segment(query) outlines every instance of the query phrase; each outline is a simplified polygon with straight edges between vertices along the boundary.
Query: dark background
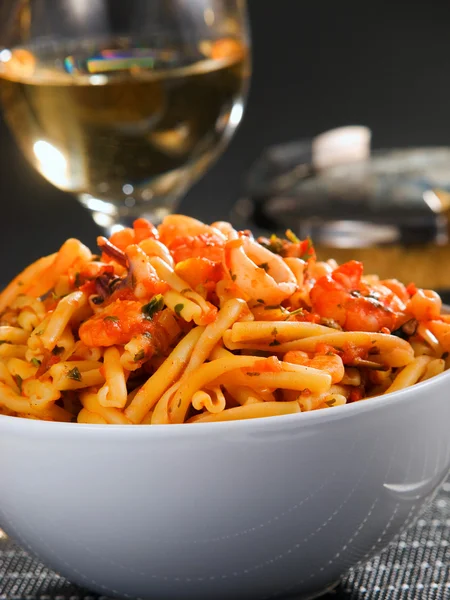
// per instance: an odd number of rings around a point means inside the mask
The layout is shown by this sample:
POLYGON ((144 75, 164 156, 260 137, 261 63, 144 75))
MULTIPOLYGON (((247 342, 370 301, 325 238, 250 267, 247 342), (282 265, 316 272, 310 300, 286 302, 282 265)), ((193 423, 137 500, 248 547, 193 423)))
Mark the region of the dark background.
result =
MULTIPOLYGON (((229 148, 208 174, 190 192, 183 202, 180 210, 207 220, 224 219, 241 192, 245 173, 264 147, 272 143, 310 136, 332 127, 347 124, 362 124, 373 128, 375 147, 450 144, 450 2, 436 0, 419 2, 340 0, 249 0, 254 52, 253 80, 249 102, 244 121, 229 148)), ((67 237, 74 236, 93 246, 98 231, 89 214, 73 198, 55 189, 32 170, 21 156, 4 124, 0 121, 0 195, 2 206, 0 236, 2 280, 7 281, 21 268, 40 255, 54 251, 67 237)))

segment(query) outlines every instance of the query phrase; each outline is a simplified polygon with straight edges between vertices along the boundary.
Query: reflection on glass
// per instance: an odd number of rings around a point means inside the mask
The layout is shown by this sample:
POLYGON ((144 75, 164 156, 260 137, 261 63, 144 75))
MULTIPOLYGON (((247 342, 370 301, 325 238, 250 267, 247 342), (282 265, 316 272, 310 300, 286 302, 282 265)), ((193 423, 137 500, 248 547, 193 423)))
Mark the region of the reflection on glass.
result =
POLYGON ((96 221, 108 227, 144 214, 157 221, 174 208, 179 197, 205 170, 224 147, 242 119, 249 69, 249 55, 244 3, 240 0, 204 0, 188 3, 177 0, 136 0, 126 5, 116 0, 93 0, 89 2, 68 0, 40 0, 30 3, 19 0, 6 0, 7 17, 0 28, 0 99, 8 122, 26 156, 41 174, 61 189, 78 194, 83 204, 93 211, 96 221))

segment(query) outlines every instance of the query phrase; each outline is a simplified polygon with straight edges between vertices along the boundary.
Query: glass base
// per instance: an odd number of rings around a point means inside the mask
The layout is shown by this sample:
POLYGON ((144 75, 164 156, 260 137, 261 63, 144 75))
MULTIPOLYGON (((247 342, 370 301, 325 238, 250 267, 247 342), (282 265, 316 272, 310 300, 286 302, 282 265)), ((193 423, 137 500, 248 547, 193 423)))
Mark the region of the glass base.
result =
POLYGON ((91 212, 94 222, 102 228, 107 236, 125 227, 132 227, 133 222, 138 218, 144 218, 150 221, 155 226, 161 223, 163 219, 177 208, 179 201, 179 197, 170 197, 152 198, 151 206, 140 203, 129 206, 117 204, 96 198, 89 194, 79 194, 78 198, 81 204, 91 212))

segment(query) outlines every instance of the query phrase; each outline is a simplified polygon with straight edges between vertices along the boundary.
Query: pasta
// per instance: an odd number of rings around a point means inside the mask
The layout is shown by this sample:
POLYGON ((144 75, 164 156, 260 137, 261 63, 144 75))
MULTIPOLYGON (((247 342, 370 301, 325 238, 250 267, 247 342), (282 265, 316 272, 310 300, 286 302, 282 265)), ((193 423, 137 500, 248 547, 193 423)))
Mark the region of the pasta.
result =
POLYGON ((334 261, 318 262, 310 240, 301 241, 289 230, 284 237, 254 238, 249 231, 236 231, 229 223, 219 222, 208 225, 184 215, 168 216, 157 229, 143 218, 108 238, 98 237, 99 257, 74 238, 65 242, 57 253, 40 259, 22 271, 0 295, 0 414, 31 419, 98 425, 128 425, 195 424, 267 417, 330 409, 403 389, 438 375, 450 366, 450 318, 442 312, 442 303, 438 293, 363 273, 363 265, 355 260, 339 265, 334 261))

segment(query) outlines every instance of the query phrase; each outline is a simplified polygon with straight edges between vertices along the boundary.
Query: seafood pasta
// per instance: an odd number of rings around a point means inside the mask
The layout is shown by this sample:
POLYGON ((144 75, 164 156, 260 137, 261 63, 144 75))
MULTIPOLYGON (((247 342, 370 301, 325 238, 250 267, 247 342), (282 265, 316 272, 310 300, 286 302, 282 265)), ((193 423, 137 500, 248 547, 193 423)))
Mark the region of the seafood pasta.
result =
POLYGON ((311 240, 301 241, 289 230, 284 238, 254 239, 250 231, 237 231, 225 221, 209 225, 182 215, 167 217, 157 229, 143 219, 107 238, 98 237, 99 255, 95 255, 77 239, 68 239, 55 254, 39 259, 14 279, 0 295, 0 412, 5 415, 46 420, 101 424, 162 424, 197 423, 265 417, 334 407, 399 390, 439 374, 449 366, 450 317, 442 314, 441 300, 436 292, 363 274, 363 265, 355 260, 338 266, 335 261, 317 262, 311 240))

